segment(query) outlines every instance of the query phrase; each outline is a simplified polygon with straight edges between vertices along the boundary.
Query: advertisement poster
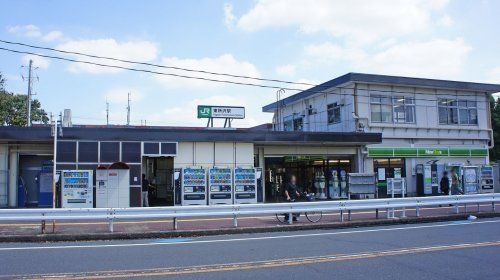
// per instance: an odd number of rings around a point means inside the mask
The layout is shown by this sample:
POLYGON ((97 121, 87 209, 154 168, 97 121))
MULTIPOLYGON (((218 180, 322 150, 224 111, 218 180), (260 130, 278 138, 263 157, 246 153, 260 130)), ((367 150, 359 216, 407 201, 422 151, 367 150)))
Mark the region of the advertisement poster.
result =
POLYGON ((394 178, 399 179, 401 178, 401 168, 394 168, 394 178))
POLYGON ((386 177, 385 168, 378 168, 377 175, 378 173, 378 180, 381 181, 385 181, 386 179, 386 177))

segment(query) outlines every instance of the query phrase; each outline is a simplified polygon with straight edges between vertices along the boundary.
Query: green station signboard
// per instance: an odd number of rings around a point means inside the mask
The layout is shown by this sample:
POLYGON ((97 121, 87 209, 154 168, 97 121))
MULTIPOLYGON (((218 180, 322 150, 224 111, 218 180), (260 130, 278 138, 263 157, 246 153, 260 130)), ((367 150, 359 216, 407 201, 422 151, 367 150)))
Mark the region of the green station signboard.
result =
POLYGON ((415 148, 390 148, 379 147, 375 148, 368 148, 368 156, 371 157, 483 157, 488 156, 488 150, 484 148, 421 148, 423 147, 415 148))

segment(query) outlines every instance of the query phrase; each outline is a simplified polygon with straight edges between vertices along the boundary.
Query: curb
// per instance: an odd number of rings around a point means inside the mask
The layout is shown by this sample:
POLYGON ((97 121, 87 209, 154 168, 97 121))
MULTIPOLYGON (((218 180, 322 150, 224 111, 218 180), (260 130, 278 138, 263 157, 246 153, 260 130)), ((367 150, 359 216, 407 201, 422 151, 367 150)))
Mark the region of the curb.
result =
MULTIPOLYGON (((470 215, 468 214, 453 214, 448 216, 442 216, 420 217, 389 219, 367 220, 339 222, 315 224, 291 225, 267 227, 257 227, 205 230, 175 231, 140 232, 132 233, 101 233, 79 234, 49 234, 27 235, 6 235, 0 236, 0 243, 15 242, 52 242, 75 241, 121 240, 134 239, 176 238, 181 237, 194 237, 233 234, 294 231, 334 229, 381 226, 386 225, 411 224, 464 220, 470 215)), ((489 218, 500 217, 500 213, 473 213, 477 218, 489 218)))

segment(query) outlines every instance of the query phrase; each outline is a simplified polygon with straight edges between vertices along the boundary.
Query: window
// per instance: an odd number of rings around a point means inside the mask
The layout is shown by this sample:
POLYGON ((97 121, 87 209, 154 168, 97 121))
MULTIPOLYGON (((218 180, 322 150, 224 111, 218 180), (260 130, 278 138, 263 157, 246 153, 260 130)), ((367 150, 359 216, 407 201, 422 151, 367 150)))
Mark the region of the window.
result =
POLYGON ((328 105, 327 106, 327 112, 328 124, 340 123, 341 121, 341 106, 336 102, 328 105))
POLYGON ((398 96, 400 97, 393 97, 394 122, 397 123, 415 123, 415 105, 414 98, 408 97, 398 96))
POLYGON ((79 142, 78 147, 78 161, 81 162, 93 163, 98 162, 98 142, 79 142))
POLYGON ((57 144, 57 161, 60 162, 76 162, 76 142, 70 141, 58 141, 57 144))
POLYGON ((119 147, 120 149, 120 143, 118 142, 101 142, 100 145, 100 162, 116 162, 120 160, 120 152, 119 147))
POLYGON ((121 161, 122 161, 126 163, 137 162, 141 162, 141 143, 139 142, 122 142, 122 157, 121 161))
POLYGON ((446 125, 454 125, 458 124, 463 125, 477 125, 478 122, 477 117, 477 101, 464 100, 444 99, 438 99, 439 124, 446 125))
POLYGON ((284 117, 283 119, 284 131, 302 131, 303 129, 303 118, 298 116, 298 115, 293 114, 295 115, 284 117))
POLYGON ((392 123, 393 121, 392 114, 393 116, 391 98, 389 97, 381 96, 373 95, 375 96, 371 96, 370 102, 371 108, 371 121, 373 122, 386 123, 392 123))

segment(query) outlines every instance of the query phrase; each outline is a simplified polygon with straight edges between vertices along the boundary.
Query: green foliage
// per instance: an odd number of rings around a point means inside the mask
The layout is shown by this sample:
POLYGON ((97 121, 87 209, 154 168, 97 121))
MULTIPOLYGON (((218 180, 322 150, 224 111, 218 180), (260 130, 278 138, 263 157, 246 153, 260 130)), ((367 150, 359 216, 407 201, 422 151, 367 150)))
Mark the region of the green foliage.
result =
MULTIPOLYGON (((0 126, 26 126, 27 122, 27 95, 15 94, 6 91, 5 86, 5 80, 0 73, 0 126)), ((49 120, 47 114, 41 107, 41 103, 36 99, 32 100, 31 111, 31 115, 32 123, 42 123, 46 124, 49 120)))
POLYGON ((491 97, 490 99, 491 121, 493 132, 494 144, 494 148, 490 150, 490 159, 491 161, 495 161, 500 160, 500 98, 494 99, 496 98, 491 97))

